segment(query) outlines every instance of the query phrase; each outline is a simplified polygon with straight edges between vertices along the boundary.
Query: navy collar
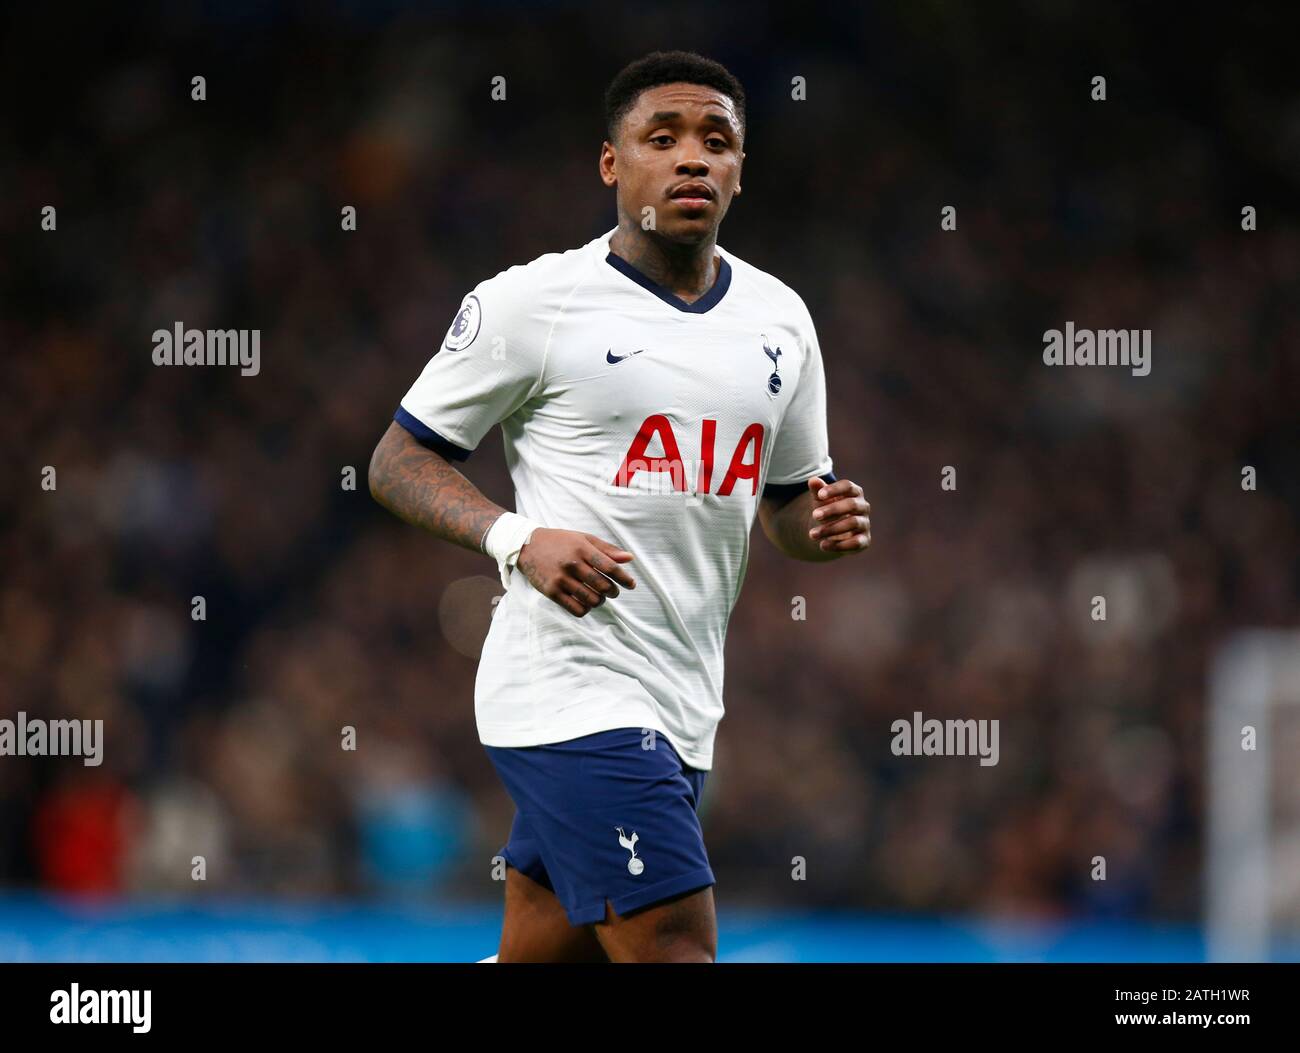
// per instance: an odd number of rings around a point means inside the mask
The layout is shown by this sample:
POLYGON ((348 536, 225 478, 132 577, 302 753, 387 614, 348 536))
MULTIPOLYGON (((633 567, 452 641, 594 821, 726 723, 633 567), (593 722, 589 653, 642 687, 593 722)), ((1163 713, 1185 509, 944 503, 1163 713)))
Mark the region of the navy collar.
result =
POLYGON ((687 302, 665 287, 654 281, 626 260, 610 251, 606 257, 606 262, 635 282, 681 312, 701 314, 708 311, 724 298, 731 282, 732 270, 726 258, 719 253, 719 270, 713 286, 702 296, 694 302, 687 302))

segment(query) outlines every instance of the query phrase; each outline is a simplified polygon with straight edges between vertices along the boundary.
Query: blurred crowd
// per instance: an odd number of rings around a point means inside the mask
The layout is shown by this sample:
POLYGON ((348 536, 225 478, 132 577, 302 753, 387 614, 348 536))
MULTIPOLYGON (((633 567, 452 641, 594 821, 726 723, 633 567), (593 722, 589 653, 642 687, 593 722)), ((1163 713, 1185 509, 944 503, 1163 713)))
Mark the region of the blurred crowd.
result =
MULTIPOLYGON (((1147 27, 1066 23, 1067 3, 1032 27, 1023 13, 927 20, 909 5, 807 21, 751 7, 743 21, 693 8, 688 41, 613 12, 567 7, 515 16, 333 16, 319 22, 92 24, 63 45, 29 112, 0 127, 4 486, 0 498, 0 718, 104 719, 105 762, 0 757, 0 887, 145 894, 370 895, 493 900, 492 864, 514 812, 477 739, 472 706, 476 657, 498 588, 492 564, 397 522, 370 499, 364 478, 371 451, 469 288, 507 266, 581 244, 614 225, 613 199, 597 180, 601 89, 622 64, 657 46, 690 46, 729 64, 751 93, 744 191, 722 229, 722 246, 789 283, 809 303, 824 352, 835 471, 862 484, 874 511, 870 554, 820 566, 784 560, 755 529, 747 581, 730 624, 724 718, 701 817, 724 902, 1033 916, 1196 917, 1203 888, 1207 674, 1217 648, 1239 628, 1295 626, 1299 618, 1300 236, 1278 218, 1300 168, 1300 111, 1274 93, 1270 69, 1223 49, 1202 70, 1196 52, 1150 55, 1147 27), (262 330, 261 372, 153 366, 151 332, 174 324, 262 330), (1043 365, 1043 331, 1076 326, 1152 329, 1152 371, 1043 365), (1000 720, 1000 761, 893 756, 891 722, 924 716, 1000 720), (1110 72, 1106 103, 1089 99, 1093 73, 1110 72), (1107 44, 1105 71, 1077 57, 1107 44), (790 99, 793 75, 807 77, 807 101, 790 99), (1242 230, 1243 206, 1258 208, 1258 230, 1242 230), (957 230, 940 229, 943 206, 956 206, 957 230), (57 229, 39 229, 44 206, 57 207, 57 229), (507 99, 490 99, 494 75, 507 77, 507 99)), ((511 507, 511 489, 495 431, 462 468, 491 498, 511 507)), ((34 71, 48 27, 32 25, 6 42, 7 79, 34 71)))

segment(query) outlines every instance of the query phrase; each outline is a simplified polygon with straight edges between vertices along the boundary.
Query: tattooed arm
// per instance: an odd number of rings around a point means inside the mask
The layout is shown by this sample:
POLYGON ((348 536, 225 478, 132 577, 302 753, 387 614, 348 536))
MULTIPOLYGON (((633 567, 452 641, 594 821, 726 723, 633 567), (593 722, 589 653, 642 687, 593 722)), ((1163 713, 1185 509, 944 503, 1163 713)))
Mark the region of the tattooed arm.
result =
MULTIPOLYGON (((466 548, 482 552, 481 542, 492 523, 508 510, 490 501, 443 457, 419 443, 405 428, 393 421, 374 452, 369 469, 369 488, 376 501, 405 521, 466 548)), ((621 594, 618 586, 635 589, 635 579, 620 565, 631 561, 634 555, 607 541, 584 532, 537 527, 518 555, 517 566, 534 588, 576 617, 583 617, 590 610, 621 594)))
POLYGON ((420 444, 410 432, 393 421, 373 453, 369 468, 370 491, 375 500, 404 521, 471 550, 482 552, 481 543, 488 527, 507 510, 488 499, 442 456, 420 444))

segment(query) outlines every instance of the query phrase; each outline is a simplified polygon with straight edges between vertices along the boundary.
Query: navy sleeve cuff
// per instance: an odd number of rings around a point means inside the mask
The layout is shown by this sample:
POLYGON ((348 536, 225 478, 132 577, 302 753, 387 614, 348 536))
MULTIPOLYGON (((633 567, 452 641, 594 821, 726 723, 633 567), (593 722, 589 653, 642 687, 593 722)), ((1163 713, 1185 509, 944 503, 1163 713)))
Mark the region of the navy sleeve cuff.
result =
MULTIPOLYGON (((769 484, 764 487, 763 494, 763 499, 772 499, 783 505, 792 500, 807 490, 807 480, 801 483, 781 484, 769 484)), ((828 471, 820 476, 826 483, 836 482, 838 478, 833 471, 828 471)))
POLYGON ((394 420, 414 436, 418 442, 448 459, 460 462, 467 460, 472 452, 449 441, 427 426, 399 405, 394 415, 394 420))

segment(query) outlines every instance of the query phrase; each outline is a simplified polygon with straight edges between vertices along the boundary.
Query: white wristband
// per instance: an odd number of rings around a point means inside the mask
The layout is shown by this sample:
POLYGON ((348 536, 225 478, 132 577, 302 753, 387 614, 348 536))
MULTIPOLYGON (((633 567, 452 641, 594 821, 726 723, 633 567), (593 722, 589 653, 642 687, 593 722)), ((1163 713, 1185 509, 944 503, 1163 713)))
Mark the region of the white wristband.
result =
POLYGON ((504 512, 491 526, 484 537, 483 546, 485 552, 497 561, 503 587, 508 589, 510 572, 515 567, 520 551, 530 538, 534 530, 543 525, 511 512, 504 512))

